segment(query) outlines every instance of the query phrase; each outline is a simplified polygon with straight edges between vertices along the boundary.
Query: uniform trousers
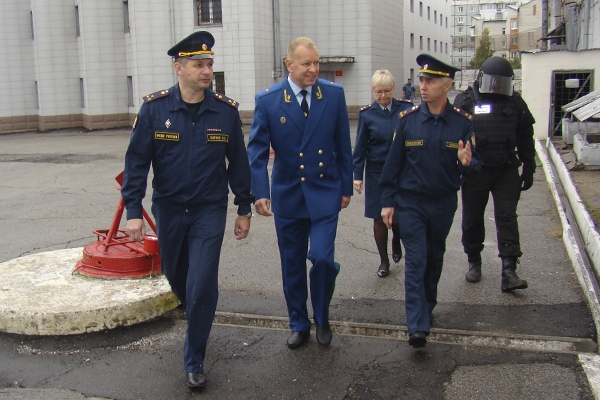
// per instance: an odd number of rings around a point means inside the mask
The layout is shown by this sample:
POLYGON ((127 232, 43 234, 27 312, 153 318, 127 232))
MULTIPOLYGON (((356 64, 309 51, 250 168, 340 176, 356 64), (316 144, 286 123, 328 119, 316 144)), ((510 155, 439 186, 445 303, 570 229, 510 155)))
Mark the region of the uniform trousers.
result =
POLYGON ((429 315, 437 304, 437 287, 442 271, 444 254, 446 247, 446 239, 449 233, 457 207, 457 195, 454 191, 448 194, 435 197, 403 193, 396 196, 396 213, 398 214, 400 235, 405 248, 405 301, 407 324, 409 334, 416 332, 430 333, 429 315))
POLYGON ((186 373, 204 373, 204 361, 207 343, 215 314, 218 298, 218 267, 226 222, 227 202, 206 204, 192 210, 175 210, 153 203, 152 212, 156 220, 157 233, 161 255, 161 268, 174 293, 186 309, 188 325, 184 345, 184 369, 186 373))
POLYGON ((484 215, 490 192, 493 199, 499 257, 522 257, 516 211, 521 191, 522 181, 519 175, 519 169, 514 167, 484 167, 478 176, 466 179, 463 183, 461 190, 462 204, 462 245, 471 262, 481 262, 480 254, 484 247, 485 234, 484 215))
POLYGON ((275 225, 277 233, 281 262, 284 295, 286 300, 290 323, 290 327, 293 332, 310 330, 311 324, 308 315, 307 306, 308 292, 306 259, 310 260, 312 264, 309 272, 311 301, 315 323, 323 326, 329 322, 329 306, 335 287, 335 280, 339 272, 339 264, 334 262, 334 245, 339 214, 337 213, 319 219, 282 217, 275 214, 275 225), (310 252, 308 249, 310 239, 310 252))

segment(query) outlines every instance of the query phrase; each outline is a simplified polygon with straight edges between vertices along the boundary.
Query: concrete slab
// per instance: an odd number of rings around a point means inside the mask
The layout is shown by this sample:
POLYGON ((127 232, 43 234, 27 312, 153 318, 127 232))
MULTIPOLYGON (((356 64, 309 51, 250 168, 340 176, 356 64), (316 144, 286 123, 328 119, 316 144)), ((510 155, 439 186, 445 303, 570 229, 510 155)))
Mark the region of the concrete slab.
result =
POLYGON ((130 325, 152 319, 177 306, 179 302, 171 291, 167 280, 162 276, 137 279, 108 279, 92 278, 72 273, 75 265, 82 257, 82 247, 41 253, 17 258, 0 264, 0 331, 30 335, 71 335, 130 325))

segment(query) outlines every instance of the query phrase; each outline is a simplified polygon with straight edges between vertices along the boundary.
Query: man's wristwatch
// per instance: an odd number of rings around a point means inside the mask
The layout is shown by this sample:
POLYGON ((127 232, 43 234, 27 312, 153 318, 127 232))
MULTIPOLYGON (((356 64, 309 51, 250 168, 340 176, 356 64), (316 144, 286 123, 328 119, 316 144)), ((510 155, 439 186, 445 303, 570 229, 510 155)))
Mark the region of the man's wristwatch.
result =
POLYGON ((241 216, 248 217, 246 218, 251 218, 253 215, 252 211, 248 212, 250 213, 243 215, 239 215, 241 216))

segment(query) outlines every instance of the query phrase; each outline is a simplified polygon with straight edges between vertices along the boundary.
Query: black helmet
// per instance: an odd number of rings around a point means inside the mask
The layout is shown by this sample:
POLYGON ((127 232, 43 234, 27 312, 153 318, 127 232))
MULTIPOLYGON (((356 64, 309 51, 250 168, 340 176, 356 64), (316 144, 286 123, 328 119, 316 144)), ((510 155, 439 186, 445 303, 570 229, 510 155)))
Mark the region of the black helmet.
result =
POLYGON ((512 81, 514 73, 511 64, 504 58, 495 56, 487 59, 481 66, 478 76, 479 93, 488 93, 499 94, 508 96, 512 96, 513 92, 513 83, 512 81))

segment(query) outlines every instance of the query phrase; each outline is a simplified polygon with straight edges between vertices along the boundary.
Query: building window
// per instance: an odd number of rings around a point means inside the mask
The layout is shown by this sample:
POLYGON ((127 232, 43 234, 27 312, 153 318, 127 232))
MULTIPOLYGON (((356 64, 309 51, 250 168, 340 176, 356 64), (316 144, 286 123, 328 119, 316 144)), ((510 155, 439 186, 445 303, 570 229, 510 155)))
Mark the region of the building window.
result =
POLYGON ((459 25, 463 25, 464 23, 464 18, 462 17, 457 17, 457 24, 459 25))
POLYGON ((84 89, 84 83, 83 78, 80 78, 80 94, 81 108, 85 108, 85 104, 84 89))
POLYGON ((514 60, 514 59, 518 58, 517 52, 510 52, 510 58, 514 60))
POLYGON ((536 15, 536 5, 533 5, 532 11, 532 15, 536 15))
POLYGON ((437 11, 434 11, 434 23, 437 24, 437 11))
POLYGON ((414 70, 412 67, 410 70, 409 78, 413 81, 414 81, 414 70))
POLYGON ((502 28, 502 35, 505 35, 506 33, 506 28, 502 28))
POLYGON ((443 26, 443 15, 444 14, 440 13, 440 17, 439 22, 440 22, 440 26, 443 26))
POLYGON ((445 28, 448 28, 448 19, 449 18, 445 17, 445 28))
POLYGON ((445 53, 448 54, 448 43, 446 43, 445 46, 445 53))
POLYGON ((458 58, 458 64, 461 65, 463 64, 463 59, 462 58, 458 58))
POLYGON ((36 101, 37 109, 40 109, 40 99, 39 92, 38 81, 35 81, 35 87, 36 97, 36 101))
POLYGON ((216 92, 223 94, 227 94, 225 92, 225 83, 224 72, 214 72, 213 79, 211 85, 211 89, 216 92))
POLYGON ((128 98, 128 105, 129 107, 133 107, 134 106, 134 102, 133 87, 132 76, 127 76, 127 80, 128 98))
POLYGON ((427 51, 431 51, 431 45, 430 47, 431 42, 430 38, 427 38, 427 51))
POLYGON ((129 13, 128 4, 128 0, 123 0, 123 7, 124 27, 124 33, 129 33, 130 31, 129 13))
POLYGON ((510 40, 511 45, 516 45, 518 42, 518 37, 516 36, 512 36, 511 35, 510 40))
POLYGON ((76 30, 76 37, 80 37, 80 26, 79 15, 79 11, 78 6, 75 6, 76 30))
POLYGON ((434 52, 437 52, 437 40, 434 40, 434 52))
POLYGON ((430 20, 431 20, 431 17, 430 8, 428 5, 427 10, 427 19, 430 20))
POLYGON ((33 12, 31 10, 30 12, 30 17, 31 33, 31 37, 33 41, 35 39, 34 30, 33 12))
POLYGON ((410 35, 410 48, 413 49, 414 47, 414 35, 412 32, 410 35))
POLYGON ((502 42, 502 48, 506 48, 506 43, 507 43, 504 39, 502 42))
POLYGON ((419 49, 422 50, 423 50, 423 36, 420 36, 420 44, 419 49))
POLYGON ((463 27, 458 27, 457 30, 458 33, 463 33, 463 27))
POLYGON ((410 0, 410 12, 413 13, 414 13, 414 0, 410 0))
POLYGON ((461 37, 457 37, 457 43, 463 43, 463 38, 461 37))
POLYGON ((470 10, 472 13, 476 12, 476 6, 470 6, 470 10))
POLYGON ((197 19, 196 24, 201 25, 222 24, 222 11, 221 0, 195 0, 195 4, 197 19))
POLYGON ((423 15, 423 2, 419 2, 419 16, 422 17, 423 15))
POLYGON ((516 30, 518 27, 518 23, 517 19, 512 19, 510 23, 511 23, 511 30, 516 30))
POLYGON ((463 48, 462 47, 457 49, 458 51, 458 53, 463 53, 463 48))
POLYGON ((458 7, 457 8, 457 12, 459 13, 463 13, 463 8, 464 7, 460 6, 458 7))

